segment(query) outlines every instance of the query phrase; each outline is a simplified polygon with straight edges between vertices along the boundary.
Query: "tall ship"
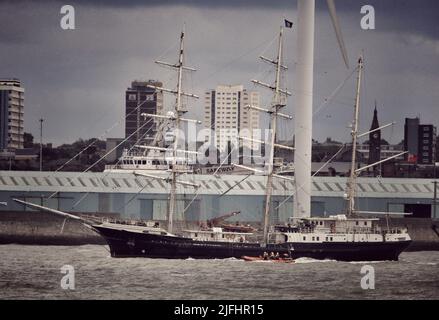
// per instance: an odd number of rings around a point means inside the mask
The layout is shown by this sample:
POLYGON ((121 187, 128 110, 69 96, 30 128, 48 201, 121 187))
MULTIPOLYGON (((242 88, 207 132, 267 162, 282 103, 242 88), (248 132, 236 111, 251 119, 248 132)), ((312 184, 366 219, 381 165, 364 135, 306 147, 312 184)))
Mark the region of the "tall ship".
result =
MULTIPOLYGON (((292 117, 281 112, 290 93, 281 87, 281 73, 288 68, 282 63, 283 43, 283 26, 280 29, 277 55, 275 59, 261 58, 275 67, 275 81, 273 85, 254 80, 255 84, 265 87, 273 92, 272 102, 267 109, 249 106, 269 115, 271 133, 268 141, 257 141, 264 144, 270 158, 263 170, 236 164, 240 169, 266 175, 266 196, 262 225, 262 235, 251 228, 229 225, 215 220, 199 228, 177 230, 174 225, 174 218, 178 209, 176 204, 178 184, 195 189, 201 187, 193 182, 181 180, 181 176, 186 176, 190 169, 180 155, 188 152, 178 147, 178 132, 182 122, 195 121, 183 117, 185 112, 182 106, 182 96, 196 98, 196 96, 182 91, 182 71, 194 69, 184 66, 184 41, 185 33, 181 32, 179 56, 177 64, 166 64, 177 71, 177 90, 155 88, 176 95, 175 110, 165 116, 148 114, 149 117, 166 117, 176 130, 173 143, 170 149, 162 150, 157 147, 150 147, 158 151, 165 151, 171 154, 167 161, 165 171, 169 171, 169 177, 157 176, 141 170, 132 170, 133 174, 166 181, 170 185, 166 228, 156 224, 150 224, 139 221, 128 223, 120 223, 112 221, 99 222, 82 218, 68 213, 16 199, 16 201, 35 209, 44 210, 71 219, 81 220, 83 224, 100 234, 108 243, 112 257, 135 257, 181 259, 190 258, 196 259, 261 257, 271 253, 292 259, 303 257, 318 259, 333 259, 343 261, 364 261, 397 260, 400 254, 412 241, 405 228, 381 228, 378 224, 379 218, 361 217, 364 212, 357 211, 355 206, 357 176, 364 170, 373 165, 358 169, 356 161, 361 80, 363 68, 363 56, 358 59, 356 97, 352 127, 352 158, 350 175, 346 187, 346 212, 326 217, 293 217, 288 223, 280 225, 269 225, 273 184, 273 179, 295 180, 297 190, 297 181, 291 177, 278 174, 274 156, 276 148, 290 148, 276 143, 276 136, 278 117, 288 119, 292 117)), ((370 215, 378 215, 378 212, 365 212, 370 215)), ((224 217, 236 215, 236 212, 224 217)))

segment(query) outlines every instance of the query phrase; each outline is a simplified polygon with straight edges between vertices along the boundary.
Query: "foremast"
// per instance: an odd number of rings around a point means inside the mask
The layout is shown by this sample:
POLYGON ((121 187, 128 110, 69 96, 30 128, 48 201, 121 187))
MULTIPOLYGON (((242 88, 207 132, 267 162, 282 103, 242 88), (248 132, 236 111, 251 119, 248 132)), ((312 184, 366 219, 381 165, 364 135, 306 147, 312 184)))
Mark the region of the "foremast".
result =
POLYGON ((172 233, 173 227, 173 218, 175 214, 176 206, 176 189, 177 167, 177 155, 180 126, 180 118, 183 112, 181 107, 182 79, 183 64, 184 52, 184 31, 182 31, 180 38, 180 47, 178 67, 177 71, 178 73, 177 92, 176 96, 175 113, 175 129, 174 133, 173 154, 172 170, 171 189, 169 202, 168 219, 168 232, 172 233))
MULTIPOLYGON (((184 41, 185 31, 183 30, 180 36, 180 42, 178 64, 172 64, 160 61, 156 61, 156 63, 162 65, 173 68, 177 71, 177 86, 176 90, 168 89, 151 85, 147 86, 151 88, 173 94, 176 96, 176 100, 174 110, 174 114, 166 115, 142 114, 145 116, 163 119, 168 119, 174 121, 174 140, 172 148, 172 157, 171 178, 163 178, 140 173, 134 173, 136 174, 164 180, 170 183, 170 190, 167 217, 168 224, 167 231, 172 234, 173 230, 173 222, 176 211, 177 197, 177 184, 188 185, 194 187, 199 187, 197 185, 187 182, 177 180, 178 175, 182 172, 186 172, 180 170, 177 161, 179 152, 190 153, 190 151, 183 150, 179 150, 178 147, 181 121, 201 123, 198 120, 186 119, 182 117, 187 111, 182 106, 182 97, 184 96, 194 98, 200 98, 193 94, 187 93, 182 90, 183 71, 196 71, 195 69, 185 66, 184 65, 184 41)), ((146 148, 164 151, 170 151, 170 149, 144 146, 146 148)))

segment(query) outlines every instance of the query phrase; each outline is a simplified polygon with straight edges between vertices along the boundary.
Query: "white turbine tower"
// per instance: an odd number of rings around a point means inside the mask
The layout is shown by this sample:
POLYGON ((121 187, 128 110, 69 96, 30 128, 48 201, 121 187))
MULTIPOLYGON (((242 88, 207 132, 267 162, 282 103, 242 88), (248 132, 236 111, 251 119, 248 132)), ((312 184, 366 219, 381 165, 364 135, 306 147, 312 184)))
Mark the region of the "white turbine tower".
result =
MULTIPOLYGON (((298 218, 309 217, 311 214, 311 163, 312 141, 313 84, 314 55, 315 21, 315 0, 298 0, 297 23, 297 30, 298 34, 297 43, 297 62, 296 85, 297 91, 296 95, 295 126, 295 153, 294 157, 296 193, 294 204, 294 217, 298 218)), ((329 11, 339 45, 345 64, 349 69, 348 58, 341 31, 336 13, 334 0, 327 0, 329 11)))

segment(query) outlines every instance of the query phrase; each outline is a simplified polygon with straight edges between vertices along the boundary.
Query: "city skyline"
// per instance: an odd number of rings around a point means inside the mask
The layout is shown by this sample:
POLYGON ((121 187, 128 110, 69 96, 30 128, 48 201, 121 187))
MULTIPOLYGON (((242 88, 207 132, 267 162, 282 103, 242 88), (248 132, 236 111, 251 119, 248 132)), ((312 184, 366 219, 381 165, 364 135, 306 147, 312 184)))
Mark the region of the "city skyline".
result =
MULTIPOLYGON (((134 1, 128 4, 118 1, 109 1, 104 4, 98 1, 74 1, 77 29, 65 31, 59 27, 61 1, 45 1, 37 5, 22 1, 2 3, 0 15, 3 21, 0 42, 2 65, 2 77, 18 77, 26 89, 25 131, 37 136, 39 129, 38 118, 45 118, 44 139, 58 145, 82 138, 98 137, 124 115, 124 91, 134 79, 155 79, 171 85, 170 72, 153 64, 156 59, 175 61, 174 50, 182 24, 186 21, 188 64, 200 70, 191 78, 189 91, 202 95, 208 89, 223 83, 240 84, 252 90, 250 80, 268 69, 260 66, 258 56, 263 53, 268 56, 273 54, 276 46, 267 46, 276 36, 284 15, 295 23, 296 1, 278 1, 271 8, 259 1, 252 2, 252 8, 247 8, 249 2, 239 1, 235 4, 229 1, 208 5, 201 1, 159 3, 151 1, 147 4, 134 1), (11 20, 12 13, 25 22, 17 28, 11 20)), ((420 116, 422 122, 438 126, 439 110, 437 103, 439 95, 435 87, 439 81, 437 59, 439 54, 438 27, 433 14, 438 4, 431 1, 387 1, 383 4, 376 1, 368 1, 376 10, 376 30, 365 31, 360 28, 360 2, 336 1, 352 69, 360 49, 365 49, 366 76, 363 91, 361 126, 364 131, 369 127, 376 98, 381 123, 398 122, 393 129, 383 130, 382 137, 392 143, 399 143, 403 138, 404 118, 420 116)), ((314 109, 319 110, 314 118, 314 138, 322 142, 328 137, 342 141, 349 140, 349 131, 346 127, 352 116, 354 81, 350 80, 335 98, 323 110, 319 108, 349 73, 341 60, 324 3, 318 3, 316 22, 316 56, 314 109)), ((294 59, 296 30, 286 30, 286 59, 290 66, 287 77, 289 88, 294 92, 294 59)), ((192 105, 191 116, 203 120, 203 104, 201 100, 192 105)), ((123 125, 110 132, 106 137, 124 137, 123 125)), ((261 104, 269 102, 271 93, 258 89, 261 93, 261 104)), ((286 111, 294 115, 294 97, 289 99, 286 111)), ((165 108, 169 108, 172 97, 165 96, 165 108)), ((288 131, 285 138, 291 137, 288 131)))

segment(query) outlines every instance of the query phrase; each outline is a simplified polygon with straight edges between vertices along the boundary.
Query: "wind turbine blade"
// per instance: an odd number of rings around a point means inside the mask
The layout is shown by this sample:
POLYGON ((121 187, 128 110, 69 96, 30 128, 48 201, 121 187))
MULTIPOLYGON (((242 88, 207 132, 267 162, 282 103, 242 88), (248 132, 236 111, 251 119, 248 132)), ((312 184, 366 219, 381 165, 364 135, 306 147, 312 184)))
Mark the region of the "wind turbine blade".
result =
POLYGON ((332 22, 336 34, 337 40, 346 66, 349 70, 349 64, 348 57, 341 30, 336 11, 335 4, 334 0, 327 0, 327 3, 332 22))

